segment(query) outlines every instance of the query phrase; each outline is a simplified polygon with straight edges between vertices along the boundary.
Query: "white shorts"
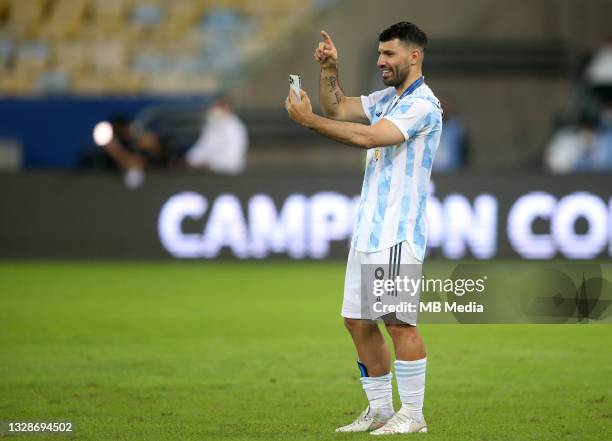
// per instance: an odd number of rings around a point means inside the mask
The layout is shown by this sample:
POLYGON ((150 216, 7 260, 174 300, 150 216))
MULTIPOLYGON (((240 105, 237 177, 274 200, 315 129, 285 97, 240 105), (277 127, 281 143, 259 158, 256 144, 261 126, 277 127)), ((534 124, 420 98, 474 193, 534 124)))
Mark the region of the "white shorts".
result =
MULTIPOLYGON (((392 274, 392 269, 395 265, 399 270, 399 265, 420 265, 423 263, 417 259, 411 249, 410 245, 406 242, 401 242, 390 248, 374 252, 364 252, 358 251, 351 247, 349 252, 346 270, 342 310, 341 317, 356 319, 368 319, 364 315, 362 308, 362 265, 379 265, 389 269, 388 273, 392 274)), ((408 323, 416 325, 416 313, 408 323)))

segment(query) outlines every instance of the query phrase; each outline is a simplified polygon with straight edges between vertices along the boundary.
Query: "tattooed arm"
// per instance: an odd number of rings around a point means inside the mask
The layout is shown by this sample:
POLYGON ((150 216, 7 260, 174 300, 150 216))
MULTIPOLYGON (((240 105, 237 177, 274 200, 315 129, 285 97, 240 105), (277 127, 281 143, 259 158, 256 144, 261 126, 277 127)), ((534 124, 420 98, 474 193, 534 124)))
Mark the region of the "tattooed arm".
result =
POLYGON ((324 31, 322 31, 323 40, 315 50, 314 57, 321 67, 321 72, 319 90, 319 98, 321 107, 325 116, 332 119, 355 122, 365 123, 369 122, 363 110, 360 97, 346 97, 340 86, 338 76, 337 61, 338 57, 337 50, 330 36, 324 31))

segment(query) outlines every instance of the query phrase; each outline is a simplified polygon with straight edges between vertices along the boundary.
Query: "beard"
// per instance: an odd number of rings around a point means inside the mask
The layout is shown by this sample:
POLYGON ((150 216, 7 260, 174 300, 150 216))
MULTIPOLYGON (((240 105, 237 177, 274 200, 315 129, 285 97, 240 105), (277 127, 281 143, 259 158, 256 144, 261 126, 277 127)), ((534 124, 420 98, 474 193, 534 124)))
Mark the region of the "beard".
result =
POLYGON ((391 86, 396 88, 402 85, 405 81, 408 76, 409 71, 401 71, 394 68, 392 71, 392 76, 388 78, 383 78, 383 83, 387 86, 391 86))

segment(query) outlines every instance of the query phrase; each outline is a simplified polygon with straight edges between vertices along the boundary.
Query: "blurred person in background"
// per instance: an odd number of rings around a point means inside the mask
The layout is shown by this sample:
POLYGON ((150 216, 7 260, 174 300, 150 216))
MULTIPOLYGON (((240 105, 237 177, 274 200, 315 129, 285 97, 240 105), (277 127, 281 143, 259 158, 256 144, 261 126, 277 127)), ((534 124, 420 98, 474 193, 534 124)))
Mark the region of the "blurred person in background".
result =
POLYGON ((207 113, 206 120, 203 126, 199 137, 185 155, 185 163, 188 168, 194 170, 209 170, 214 173, 236 175, 244 171, 248 146, 248 136, 246 126, 234 112, 231 103, 227 97, 222 96, 216 98, 211 105, 207 113))
POLYGON ((467 165, 468 156, 467 133, 464 125, 461 119, 454 111, 453 107, 446 101, 442 100, 443 116, 443 126, 441 134, 440 142, 433 165, 433 172, 452 172, 457 171, 463 168, 467 165))
POLYGON ((548 146, 545 155, 545 164, 550 171, 556 174, 562 174, 576 172, 584 172, 595 171, 600 169, 605 170, 606 161, 605 156, 607 150, 598 133, 599 131, 598 116, 582 112, 576 125, 562 127, 555 133, 548 146))
POLYGON ((82 152, 80 160, 81 167, 88 168, 117 169, 123 173, 125 185, 129 188, 136 188, 143 184, 146 168, 167 168, 169 163, 168 156, 158 137, 155 133, 136 127, 129 118, 120 115, 116 115, 105 121, 98 124, 94 130, 94 139, 99 148, 82 152))
POLYGON ((597 51, 585 72, 585 78, 588 89, 587 103, 589 108, 579 110, 578 124, 561 127, 553 136, 545 152, 545 163, 548 169, 554 173, 589 172, 612 172, 612 42, 609 43, 597 51))

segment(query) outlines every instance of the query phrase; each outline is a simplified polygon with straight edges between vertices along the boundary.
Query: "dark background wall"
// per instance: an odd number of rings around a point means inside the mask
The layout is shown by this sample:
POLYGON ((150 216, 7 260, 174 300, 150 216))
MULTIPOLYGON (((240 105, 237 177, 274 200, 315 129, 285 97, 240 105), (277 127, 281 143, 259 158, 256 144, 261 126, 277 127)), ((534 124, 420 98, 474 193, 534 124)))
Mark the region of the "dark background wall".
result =
MULTIPOLYGON (((293 258, 345 258, 351 233, 356 199, 361 187, 361 175, 248 175, 238 178, 226 178, 192 174, 151 174, 143 186, 133 191, 125 190, 119 176, 89 174, 30 173, 26 174, 0 174, 0 258, 146 258, 165 259, 175 257, 211 258, 218 256, 232 258, 286 257, 290 249, 298 251, 293 258), (258 197, 274 203, 270 217, 260 204, 253 213, 248 210, 258 197), (283 236, 278 249, 274 249, 274 235, 280 231, 283 236), (274 232, 268 228, 278 224, 282 216, 284 230, 274 232), (178 195, 184 200, 170 207, 168 202, 178 195), (256 233, 255 215, 265 231, 256 233), (291 209, 287 209, 290 196, 299 203, 291 209), (162 228, 162 213, 166 207, 166 224, 162 228), (200 213, 194 204, 203 203, 200 213)), ((553 252, 539 257, 608 258, 612 255, 612 178, 599 176, 548 177, 524 174, 485 176, 466 175, 434 178, 435 191, 427 206, 436 215, 429 217, 429 250, 434 257, 459 258, 534 257, 547 247, 541 241, 551 245, 553 252), (527 228, 510 233, 509 215, 520 199, 525 203, 517 218, 528 218, 527 228), (542 195, 553 202, 547 210, 540 212, 542 195), (570 226, 556 235, 551 231, 568 220, 570 226)))

